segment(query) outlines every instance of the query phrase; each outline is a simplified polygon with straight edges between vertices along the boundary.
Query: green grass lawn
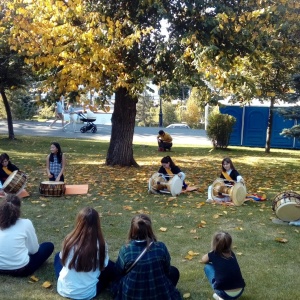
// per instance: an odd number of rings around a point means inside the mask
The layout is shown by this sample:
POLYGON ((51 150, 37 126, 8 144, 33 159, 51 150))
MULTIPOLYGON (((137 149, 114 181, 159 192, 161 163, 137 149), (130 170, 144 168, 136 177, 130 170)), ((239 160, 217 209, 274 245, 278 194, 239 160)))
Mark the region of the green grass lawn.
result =
MULTIPOLYGON (((264 153, 264 149, 231 147, 225 151, 212 150, 208 147, 176 146, 170 154, 176 163, 187 175, 187 184, 199 187, 198 191, 184 194, 174 199, 168 195, 149 195, 147 191, 148 181, 152 174, 157 171, 163 154, 157 151, 157 146, 153 144, 143 145, 134 143, 134 156, 141 168, 125 168, 105 166, 105 158, 109 143, 89 140, 57 139, 67 156, 66 184, 89 184, 88 195, 55 197, 43 197, 39 195, 40 182, 46 180, 45 161, 53 138, 29 137, 19 137, 13 142, 0 135, 0 152, 7 152, 15 165, 28 174, 27 189, 31 196, 24 199, 22 206, 22 217, 31 219, 36 229, 39 241, 52 241, 55 245, 55 251, 59 251, 63 238, 71 231, 78 211, 85 206, 91 206, 98 210, 101 215, 102 228, 109 247, 110 258, 115 262, 121 245, 125 242, 131 218, 135 214, 142 212, 151 216, 158 239, 166 243, 172 258, 172 264, 179 268, 181 275, 178 286, 182 295, 190 294, 189 299, 212 299, 212 291, 204 275, 203 266, 199 261, 202 255, 210 250, 211 235, 218 230, 226 230, 232 235, 236 254, 246 283, 246 289, 241 299, 257 300, 262 299, 299 299, 298 281, 300 261, 299 254, 299 227, 276 225, 271 220, 276 216, 272 210, 272 200, 278 193, 288 190, 300 191, 299 184, 299 151, 272 149, 270 154, 264 153), (248 192, 266 194, 268 200, 263 202, 247 202, 240 207, 206 204, 208 186, 219 176, 221 160, 226 156, 231 157, 237 169, 245 179, 248 192), (197 254, 192 257, 187 257, 189 250, 197 254), (285 244, 275 240, 279 238, 287 239, 285 244)), ((0 276, 0 299, 62 299, 56 292, 52 255, 48 262, 34 274, 40 281, 32 283, 30 278, 15 278, 0 276), (46 281, 50 281, 53 285, 47 289, 41 286, 46 281)), ((109 292, 105 292, 96 299, 111 299, 109 292)))

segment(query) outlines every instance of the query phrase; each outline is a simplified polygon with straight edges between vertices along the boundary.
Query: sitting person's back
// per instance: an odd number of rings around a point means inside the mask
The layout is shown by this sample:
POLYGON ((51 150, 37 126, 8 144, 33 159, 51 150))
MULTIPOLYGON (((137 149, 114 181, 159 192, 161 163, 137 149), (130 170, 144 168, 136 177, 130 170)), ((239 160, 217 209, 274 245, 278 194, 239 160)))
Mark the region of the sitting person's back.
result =
POLYGON ((156 240, 151 227, 151 221, 147 215, 139 215, 134 217, 131 223, 131 228, 129 234, 129 243, 121 248, 116 264, 116 269, 121 277, 114 287, 115 299, 144 299, 155 300, 168 299, 172 300, 181 299, 180 292, 176 289, 176 285, 179 279, 179 273, 178 269, 170 265, 170 255, 165 244, 156 240), (143 238, 138 237, 137 229, 148 235, 143 238), (143 251, 144 253, 131 270, 128 270, 143 251))

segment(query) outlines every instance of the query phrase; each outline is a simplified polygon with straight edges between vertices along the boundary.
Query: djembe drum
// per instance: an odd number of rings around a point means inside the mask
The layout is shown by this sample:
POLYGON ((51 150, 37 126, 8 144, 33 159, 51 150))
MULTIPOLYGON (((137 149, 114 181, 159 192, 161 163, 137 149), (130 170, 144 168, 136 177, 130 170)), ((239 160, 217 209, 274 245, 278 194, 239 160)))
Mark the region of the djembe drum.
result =
POLYGON ((274 199, 272 205, 272 210, 275 211, 277 217, 283 221, 287 221, 287 222, 299 220, 300 218, 300 194, 297 193, 292 191, 284 191, 286 192, 279 193, 274 199))
POLYGON ((210 198, 217 201, 223 200, 221 199, 228 196, 232 202, 237 206, 241 206, 244 202, 247 194, 245 185, 241 183, 237 182, 232 182, 235 184, 231 185, 233 186, 225 184, 224 180, 220 178, 217 178, 212 185, 211 193, 210 198))
POLYGON ((180 194, 182 190, 183 181, 179 177, 178 175, 175 175, 167 181, 164 177, 164 174, 158 173, 154 173, 149 180, 148 187, 148 189, 150 192, 154 190, 154 191, 158 191, 164 193, 169 193, 174 197, 180 194))
POLYGON ((16 170, 11 173, 4 183, 2 188, 5 193, 8 194, 15 194, 17 195, 24 189, 27 182, 27 176, 25 173, 18 170, 16 170))
POLYGON ((65 183, 63 182, 48 181, 44 181, 40 183, 39 191, 41 195, 46 196, 55 197, 59 197, 65 194, 65 183))

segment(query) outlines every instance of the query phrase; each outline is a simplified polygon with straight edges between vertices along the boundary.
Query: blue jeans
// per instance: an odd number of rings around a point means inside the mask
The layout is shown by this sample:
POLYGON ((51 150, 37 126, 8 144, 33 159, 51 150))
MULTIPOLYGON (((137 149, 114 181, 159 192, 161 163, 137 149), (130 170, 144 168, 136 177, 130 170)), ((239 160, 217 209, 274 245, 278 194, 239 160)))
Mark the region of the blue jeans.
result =
POLYGON ((53 243, 49 242, 45 242, 41 244, 40 245, 38 251, 34 254, 29 254, 29 263, 24 267, 20 269, 14 270, 8 270, 0 271, 1 274, 6 275, 4 274, 9 275, 17 277, 25 277, 31 275, 49 258, 53 252, 54 248, 54 247, 53 243))
POLYGON ((244 290, 244 287, 239 294, 233 297, 228 295, 224 290, 219 290, 214 288, 215 278, 215 270, 212 264, 210 263, 206 264, 205 263, 204 271, 206 275, 212 288, 217 295, 225 300, 226 299, 235 299, 239 298, 242 294, 244 290))
MULTIPOLYGON (((108 264, 105 268, 105 269, 101 271, 97 285, 97 294, 98 294, 106 288, 107 288, 110 283, 116 279, 115 264, 115 263, 110 260, 109 260, 108 264)), ((56 279, 58 279, 59 275, 60 272, 63 267, 61 260, 59 256, 59 253, 56 253, 54 261, 54 266, 56 279)))

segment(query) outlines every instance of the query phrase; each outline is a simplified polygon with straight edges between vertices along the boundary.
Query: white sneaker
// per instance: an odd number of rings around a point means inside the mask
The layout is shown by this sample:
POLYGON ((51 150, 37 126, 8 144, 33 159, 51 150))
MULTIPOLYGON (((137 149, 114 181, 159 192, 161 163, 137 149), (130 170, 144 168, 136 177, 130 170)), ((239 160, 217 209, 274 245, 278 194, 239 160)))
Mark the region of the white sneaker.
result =
POLYGON ((214 299, 217 300, 224 300, 224 299, 220 297, 215 293, 214 292, 213 297, 214 299))
POLYGON ((213 203, 213 199, 210 199, 210 198, 206 200, 206 203, 213 203))

